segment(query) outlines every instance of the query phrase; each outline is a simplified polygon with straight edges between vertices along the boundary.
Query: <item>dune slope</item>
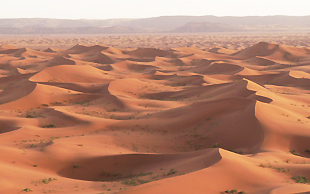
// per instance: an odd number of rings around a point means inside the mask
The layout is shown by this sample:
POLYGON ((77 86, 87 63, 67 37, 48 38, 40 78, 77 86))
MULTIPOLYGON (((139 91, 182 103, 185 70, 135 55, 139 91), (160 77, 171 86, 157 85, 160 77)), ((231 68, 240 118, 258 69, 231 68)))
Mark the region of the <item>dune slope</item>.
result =
POLYGON ((55 193, 106 194, 111 193, 130 194, 159 193, 164 194, 177 193, 218 194, 222 193, 273 194, 309 193, 310 186, 310 49, 263 42, 254 45, 236 50, 215 45, 211 48, 183 47, 166 49, 150 48, 122 49, 99 45, 91 46, 77 45, 65 50, 47 48, 35 50, 4 45, 0 47, 0 152, 0 193, 55 193))

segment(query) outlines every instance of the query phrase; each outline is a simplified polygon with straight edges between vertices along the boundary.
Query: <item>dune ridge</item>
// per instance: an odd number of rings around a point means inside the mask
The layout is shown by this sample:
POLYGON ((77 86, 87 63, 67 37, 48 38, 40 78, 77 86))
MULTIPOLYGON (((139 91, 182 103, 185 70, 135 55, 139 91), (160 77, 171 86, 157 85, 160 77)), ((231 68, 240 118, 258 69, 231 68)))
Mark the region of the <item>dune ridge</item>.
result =
POLYGON ((205 49, 192 46, 165 49, 159 48, 117 48, 112 46, 96 45, 92 46, 78 44, 68 49, 56 49, 52 47, 36 50, 5 45, 0 47, 0 149, 2 154, 0 158, 0 193, 79 193, 83 194, 114 193, 128 194, 151 193, 186 193, 209 194, 232 193, 263 194, 308 193, 310 189, 310 49, 265 42, 259 42, 251 46, 244 48, 212 47, 205 49))

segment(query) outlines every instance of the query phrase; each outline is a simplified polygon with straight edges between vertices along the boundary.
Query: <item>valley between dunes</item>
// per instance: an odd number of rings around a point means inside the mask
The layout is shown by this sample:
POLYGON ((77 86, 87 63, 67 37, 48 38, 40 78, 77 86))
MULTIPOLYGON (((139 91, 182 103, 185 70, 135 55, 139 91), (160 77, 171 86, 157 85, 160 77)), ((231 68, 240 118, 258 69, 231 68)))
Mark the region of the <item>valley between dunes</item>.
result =
POLYGON ((48 48, 37 50, 6 45, 0 46, 0 175, 0 193, 11 194, 15 193, 104 194, 112 193, 127 194, 209 194, 232 193, 263 194, 306 194, 310 191, 310 49, 263 42, 259 42, 248 47, 236 50, 220 47, 204 49, 193 46, 167 49, 149 48, 120 48, 98 45, 90 46, 76 45, 68 49, 58 48, 48 48))

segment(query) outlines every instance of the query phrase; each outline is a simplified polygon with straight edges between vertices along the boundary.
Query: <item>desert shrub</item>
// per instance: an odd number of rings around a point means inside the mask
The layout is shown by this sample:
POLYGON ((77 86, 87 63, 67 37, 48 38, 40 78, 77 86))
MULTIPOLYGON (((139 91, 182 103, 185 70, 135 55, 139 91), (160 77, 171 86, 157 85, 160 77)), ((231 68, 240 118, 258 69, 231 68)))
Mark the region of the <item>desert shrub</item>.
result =
POLYGON ((33 191, 31 189, 27 188, 26 188, 21 191, 26 192, 28 192, 33 191))
POLYGON ((55 179, 49 178, 48 179, 44 179, 43 178, 42 183, 47 184, 54 180, 58 180, 54 178, 55 179))
POLYGON ((139 185, 133 180, 123 180, 122 183, 126 185, 134 186, 139 185))
POLYGON ((303 157, 305 156, 299 153, 294 150, 291 150, 290 153, 292 153, 294 155, 303 157))
POLYGON ((35 117, 29 114, 28 115, 27 113, 26 118, 33 118, 35 117))
POLYGON ((170 169, 171 170, 167 173, 167 177, 169 175, 175 174, 177 171, 174 169, 170 169))
POLYGON ((213 143, 215 144, 211 145, 211 148, 219 148, 220 146, 221 145, 217 143, 213 143))
POLYGON ((55 128, 56 127, 55 124, 48 124, 41 127, 45 128, 55 128))
POLYGON ((233 190, 227 190, 221 193, 224 193, 222 194, 228 193, 241 194, 245 194, 245 192, 243 191, 239 191, 239 192, 235 189, 231 189, 233 190))
POLYGON ((310 180, 305 177, 306 176, 299 175, 298 176, 294 176, 293 178, 296 182, 297 183, 307 184, 305 183, 310 184, 310 180))
POLYGON ((290 172, 290 169, 286 169, 282 167, 277 167, 270 165, 266 166, 268 165, 260 164, 259 167, 266 168, 271 168, 277 170, 279 172, 285 173, 286 172, 290 172))

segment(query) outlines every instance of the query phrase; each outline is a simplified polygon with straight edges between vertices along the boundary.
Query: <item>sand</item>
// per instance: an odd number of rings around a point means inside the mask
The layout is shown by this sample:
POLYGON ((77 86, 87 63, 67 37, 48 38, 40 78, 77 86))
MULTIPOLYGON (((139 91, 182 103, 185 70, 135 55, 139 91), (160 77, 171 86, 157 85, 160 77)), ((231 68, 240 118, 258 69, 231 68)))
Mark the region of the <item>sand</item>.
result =
MULTIPOLYGON (((191 36, 173 35, 170 40, 181 42, 169 45, 162 41, 160 47, 154 44, 147 48, 137 40, 138 35, 131 37, 131 49, 116 45, 128 38, 127 34, 119 38, 114 45, 108 43, 99 45, 56 43, 65 39, 58 37, 49 40, 54 41, 54 45, 43 44, 25 46, 17 40, 23 36, 5 40, 13 44, 0 46, 0 151, 0 193, 49 193, 106 194, 110 193, 131 194, 169 194, 173 193, 182 194, 194 193, 199 194, 241 193, 258 194, 306 194, 310 189, 310 47, 299 45, 301 36, 296 36, 295 39, 283 38, 281 44, 274 41, 266 42, 255 42, 261 35, 248 35, 236 43, 238 35, 218 37, 219 42, 208 40, 209 44, 183 45, 189 42, 191 36), (224 43, 233 36, 234 42, 224 43), (309 183, 298 183, 303 179, 309 183)), ((162 35, 149 35, 149 41, 157 44, 162 35)), ((205 35, 195 35, 196 40, 203 39, 205 35)), ((88 43, 92 43, 93 39, 89 36, 88 43)), ((40 37, 30 43, 39 42, 40 37)), ((139 38, 147 40, 144 35, 139 38)))

